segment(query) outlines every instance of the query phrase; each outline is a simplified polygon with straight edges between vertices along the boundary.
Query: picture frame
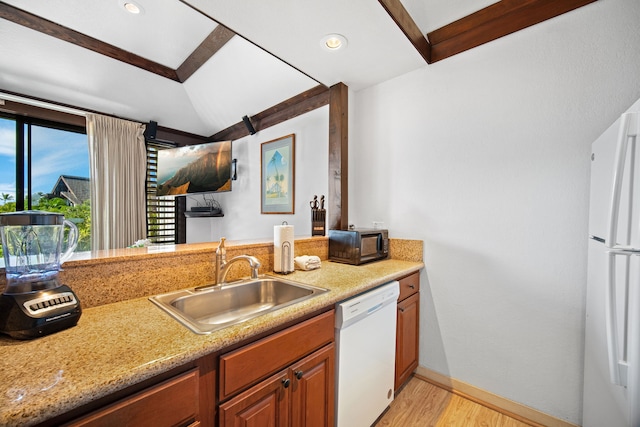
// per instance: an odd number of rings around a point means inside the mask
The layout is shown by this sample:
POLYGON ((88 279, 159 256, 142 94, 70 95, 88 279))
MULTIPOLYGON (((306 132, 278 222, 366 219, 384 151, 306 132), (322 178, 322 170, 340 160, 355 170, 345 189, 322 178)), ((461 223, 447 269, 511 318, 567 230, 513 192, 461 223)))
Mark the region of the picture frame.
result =
POLYGON ((294 214, 295 190, 295 134, 290 134, 277 139, 265 142, 261 144, 261 214, 294 214))

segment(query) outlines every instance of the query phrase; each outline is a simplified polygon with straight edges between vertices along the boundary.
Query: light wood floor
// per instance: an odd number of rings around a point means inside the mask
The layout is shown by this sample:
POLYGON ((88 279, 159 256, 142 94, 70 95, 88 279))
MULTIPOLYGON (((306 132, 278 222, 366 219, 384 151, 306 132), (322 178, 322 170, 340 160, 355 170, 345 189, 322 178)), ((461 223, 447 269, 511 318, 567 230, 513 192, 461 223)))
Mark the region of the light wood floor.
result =
POLYGON ((472 426, 495 427, 529 427, 529 425, 514 419, 481 405, 456 395, 420 379, 413 377, 395 398, 387 411, 374 426, 379 427, 426 427, 430 426, 445 427, 468 427, 472 426))

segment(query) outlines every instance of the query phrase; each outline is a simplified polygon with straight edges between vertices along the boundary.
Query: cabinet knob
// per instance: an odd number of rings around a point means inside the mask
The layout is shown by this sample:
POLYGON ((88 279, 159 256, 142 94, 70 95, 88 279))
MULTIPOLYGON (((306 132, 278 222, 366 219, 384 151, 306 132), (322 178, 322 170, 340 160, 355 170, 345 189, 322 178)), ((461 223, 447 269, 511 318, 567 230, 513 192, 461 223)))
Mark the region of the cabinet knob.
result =
POLYGON ((304 373, 300 370, 301 371, 297 371, 294 373, 296 378, 299 380, 302 378, 304 373))
POLYGON ((282 380, 282 385, 283 383, 284 388, 288 388, 290 384, 290 379, 286 378, 282 380))

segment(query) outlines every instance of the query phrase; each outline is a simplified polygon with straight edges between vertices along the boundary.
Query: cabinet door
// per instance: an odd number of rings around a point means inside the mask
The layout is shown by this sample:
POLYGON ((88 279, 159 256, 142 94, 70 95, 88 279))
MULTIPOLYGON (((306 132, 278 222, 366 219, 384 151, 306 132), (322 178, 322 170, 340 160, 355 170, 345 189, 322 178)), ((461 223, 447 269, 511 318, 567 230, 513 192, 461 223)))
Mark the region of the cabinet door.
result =
POLYGON ((219 427, 289 427, 289 390, 291 382, 288 370, 278 373, 219 406, 220 420, 219 427))
POLYGON ((396 360, 395 375, 395 388, 397 391, 409 377, 418 365, 419 331, 419 292, 398 303, 397 310, 396 360))
POLYGON ((334 423, 335 367, 335 345, 332 343, 317 351, 294 365, 289 369, 292 380, 291 400, 292 427, 332 427, 334 423))
POLYGON ((246 389, 264 379, 286 368, 295 362, 328 344, 334 340, 334 328, 335 322, 334 311, 332 310, 301 323, 231 352, 220 356, 220 380, 219 399, 223 401, 246 389))

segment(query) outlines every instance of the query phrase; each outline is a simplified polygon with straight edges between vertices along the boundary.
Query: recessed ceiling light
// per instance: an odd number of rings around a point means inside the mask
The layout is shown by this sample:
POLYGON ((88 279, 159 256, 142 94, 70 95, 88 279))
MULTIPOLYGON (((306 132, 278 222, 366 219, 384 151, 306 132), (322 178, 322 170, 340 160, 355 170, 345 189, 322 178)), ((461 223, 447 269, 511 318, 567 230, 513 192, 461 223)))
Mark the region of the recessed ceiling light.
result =
POLYGON ((331 51, 335 51, 343 49, 347 46, 347 39, 343 36, 339 34, 328 34, 322 38, 321 43, 322 47, 327 50, 331 51))
POLYGON ((132 1, 126 0, 119 0, 118 2, 120 6, 124 8, 124 10, 125 10, 130 13, 136 15, 144 13, 144 9, 137 3, 132 1))
POLYGON ((124 6, 127 11, 131 13, 136 14, 140 13, 140 9, 136 4, 132 3, 125 3, 125 5, 124 6))

